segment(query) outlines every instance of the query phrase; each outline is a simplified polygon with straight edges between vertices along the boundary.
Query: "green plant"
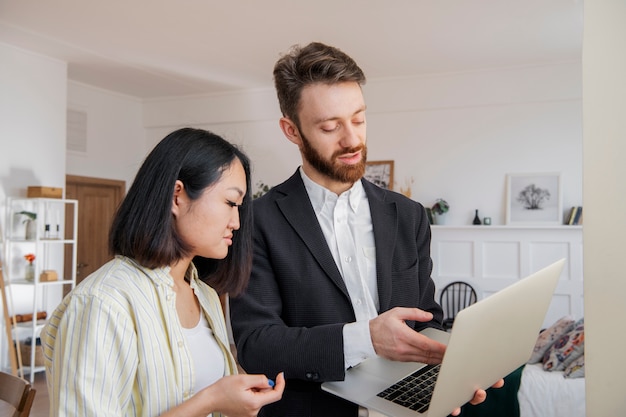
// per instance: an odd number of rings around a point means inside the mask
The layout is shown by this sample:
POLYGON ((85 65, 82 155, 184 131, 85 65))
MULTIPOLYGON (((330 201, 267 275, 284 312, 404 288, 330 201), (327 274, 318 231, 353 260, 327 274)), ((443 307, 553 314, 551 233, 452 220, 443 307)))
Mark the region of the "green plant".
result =
POLYGON ((257 184, 258 189, 257 190, 252 196, 253 200, 260 197, 269 191, 271 188, 270 186, 266 184, 261 181, 257 182, 257 184))
POLYGON ((28 218, 24 220, 24 223, 28 221, 32 221, 36 220, 37 216, 37 214, 33 212, 27 211, 21 211, 16 214, 20 214, 23 215, 27 217, 28 218))
POLYGON ((449 209, 450 207, 448 203, 444 200, 440 198, 436 200, 436 201, 432 207, 433 208, 431 208, 433 212, 439 215, 446 213, 449 209))

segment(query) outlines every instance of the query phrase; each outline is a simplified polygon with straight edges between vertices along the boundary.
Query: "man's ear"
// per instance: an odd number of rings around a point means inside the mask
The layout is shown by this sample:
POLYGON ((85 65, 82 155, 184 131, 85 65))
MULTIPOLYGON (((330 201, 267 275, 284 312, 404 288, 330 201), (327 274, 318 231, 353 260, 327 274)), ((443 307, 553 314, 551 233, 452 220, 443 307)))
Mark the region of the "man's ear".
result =
POLYGON ((290 119, 286 117, 282 117, 279 121, 279 125, 284 134, 290 141, 299 146, 303 143, 302 142, 299 130, 294 122, 290 119))

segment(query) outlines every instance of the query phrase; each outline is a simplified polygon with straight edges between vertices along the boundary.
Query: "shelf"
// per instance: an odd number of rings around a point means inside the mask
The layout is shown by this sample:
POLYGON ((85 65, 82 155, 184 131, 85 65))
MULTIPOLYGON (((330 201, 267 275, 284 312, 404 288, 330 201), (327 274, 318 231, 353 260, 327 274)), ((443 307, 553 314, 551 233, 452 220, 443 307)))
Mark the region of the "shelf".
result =
MULTIPOLYGON (((27 321, 29 322, 20 322, 16 323, 16 328, 29 328, 33 327, 33 322, 31 321, 27 321)), ((47 322, 48 321, 44 319, 36 320, 35 327, 43 327, 47 322)))
POLYGON ((75 243, 75 241, 71 239, 46 238, 35 239, 13 238, 12 237, 12 242, 17 243, 32 243, 55 244, 61 244, 59 243, 68 244, 75 243))
MULTIPOLYGON (((7 291, 13 307, 19 301, 19 309, 14 309, 15 313, 25 313, 25 307, 36 317, 38 311, 50 312, 62 300, 54 301, 58 297, 63 298, 63 286, 74 287, 76 282, 77 250, 78 200, 43 198, 7 198, 4 249, 5 257, 4 264, 4 285, 7 291), (34 254, 34 262, 30 259, 34 267, 34 280, 25 280, 26 260, 27 254, 34 254), (40 281, 43 271, 54 271, 57 275, 57 281, 40 281)), ((15 323, 9 318, 6 326, 11 329, 13 340, 20 339, 20 345, 24 344, 24 339, 36 340, 47 321, 43 320, 15 323)), ((35 373, 45 370, 43 366, 21 365, 17 367, 29 375, 32 383, 35 373)), ((36 350, 31 344, 31 353, 36 350)))
POLYGON ((35 373, 46 371, 44 366, 36 366, 32 367, 28 365, 27 365, 22 368, 22 369, 24 373, 29 375, 32 377, 33 377, 35 373))
POLYGON ((581 225, 431 225, 431 229, 442 229, 475 230, 487 230, 491 229, 500 230, 555 230, 580 230, 584 227, 581 225))
POLYGON ((40 286, 48 286, 61 285, 72 284, 75 282, 70 279, 59 280, 53 281, 42 281, 36 282, 27 280, 22 278, 14 279, 5 282, 6 285, 14 285, 33 286, 36 284, 40 286))

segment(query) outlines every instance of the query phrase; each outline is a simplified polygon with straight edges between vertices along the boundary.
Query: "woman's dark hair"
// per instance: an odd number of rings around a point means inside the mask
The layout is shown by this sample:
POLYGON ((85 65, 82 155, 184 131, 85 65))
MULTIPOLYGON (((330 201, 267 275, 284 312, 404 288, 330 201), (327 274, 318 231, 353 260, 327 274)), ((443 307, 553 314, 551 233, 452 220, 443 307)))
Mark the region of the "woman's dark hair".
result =
POLYGON ((356 82, 362 85, 366 83, 366 77, 361 69, 352 58, 337 48, 318 42, 313 42, 303 47, 298 45, 294 46, 276 62, 273 72, 274 82, 282 115, 291 119, 299 127, 298 108, 303 88, 309 85, 318 83, 333 84, 344 82, 356 82))
POLYGON ((250 161, 242 151, 219 136, 204 130, 189 128, 183 128, 170 133, 148 155, 139 170, 132 185, 117 211, 112 224, 109 237, 109 249, 115 255, 122 255, 133 259, 144 267, 155 268, 167 266, 184 257, 191 249, 177 232, 171 210, 175 183, 178 179, 183 183, 187 194, 192 201, 198 199, 206 188, 219 181, 223 173, 237 159, 241 162, 246 176, 246 191, 240 211, 240 229, 234 232, 233 243, 226 258, 222 260, 195 257, 194 262, 200 277, 218 292, 236 295, 245 289, 250 275, 252 254, 251 228, 252 213, 250 175, 250 161))

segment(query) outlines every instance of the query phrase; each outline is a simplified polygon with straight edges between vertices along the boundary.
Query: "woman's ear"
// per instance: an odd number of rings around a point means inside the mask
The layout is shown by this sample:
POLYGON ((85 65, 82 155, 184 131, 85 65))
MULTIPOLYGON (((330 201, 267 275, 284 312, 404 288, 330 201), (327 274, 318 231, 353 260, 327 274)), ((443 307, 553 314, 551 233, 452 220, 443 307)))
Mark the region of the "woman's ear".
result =
POLYGON ((290 141, 299 146, 303 143, 302 142, 299 130, 294 122, 290 119, 286 117, 282 117, 279 121, 279 125, 284 134, 290 141))
POLYGON ((181 205, 185 203, 186 194, 184 188, 184 184, 178 179, 175 183, 173 196, 172 199, 172 213, 176 218, 181 210, 181 205))

